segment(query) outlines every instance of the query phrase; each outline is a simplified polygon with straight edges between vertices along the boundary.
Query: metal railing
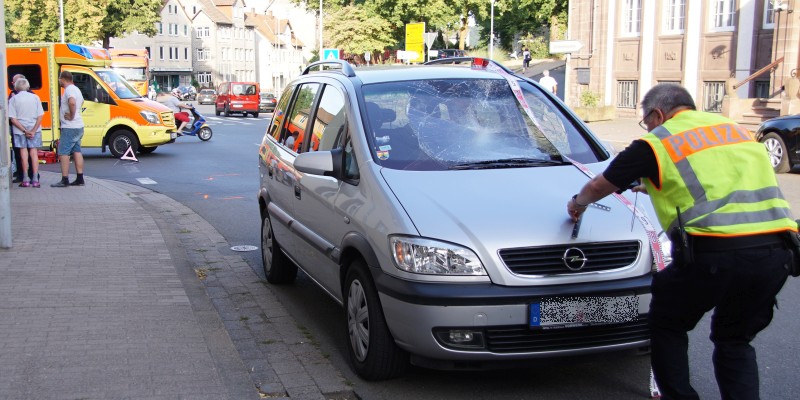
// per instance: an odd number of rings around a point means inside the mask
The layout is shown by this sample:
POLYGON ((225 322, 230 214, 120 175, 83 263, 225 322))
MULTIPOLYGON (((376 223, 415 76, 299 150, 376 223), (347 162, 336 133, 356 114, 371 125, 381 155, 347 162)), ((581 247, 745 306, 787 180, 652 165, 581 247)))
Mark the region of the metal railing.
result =
POLYGON ((774 70, 778 65, 784 61, 784 57, 780 57, 771 63, 760 69, 743 80, 733 85, 733 89, 735 90, 747 83, 769 71, 774 70))

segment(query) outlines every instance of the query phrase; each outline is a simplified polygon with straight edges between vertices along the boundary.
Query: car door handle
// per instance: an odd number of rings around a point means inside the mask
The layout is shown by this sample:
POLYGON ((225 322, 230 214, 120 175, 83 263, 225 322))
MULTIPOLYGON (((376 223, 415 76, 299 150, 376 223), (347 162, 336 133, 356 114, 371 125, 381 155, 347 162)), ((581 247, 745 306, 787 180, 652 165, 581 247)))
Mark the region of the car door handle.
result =
POLYGON ((295 184, 294 187, 294 193, 296 198, 299 199, 301 198, 301 189, 299 185, 295 184))

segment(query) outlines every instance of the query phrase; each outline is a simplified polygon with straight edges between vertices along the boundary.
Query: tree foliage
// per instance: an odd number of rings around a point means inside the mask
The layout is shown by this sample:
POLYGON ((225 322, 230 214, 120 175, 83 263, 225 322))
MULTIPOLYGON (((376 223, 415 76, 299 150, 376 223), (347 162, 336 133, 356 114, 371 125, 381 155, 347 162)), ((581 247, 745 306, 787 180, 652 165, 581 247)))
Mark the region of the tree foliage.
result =
POLYGON ((333 12, 325 21, 324 33, 328 42, 333 43, 340 49, 347 53, 354 54, 361 54, 368 52, 380 51, 395 43, 391 24, 380 16, 373 14, 361 7, 347 5, 333 12))
MULTIPOLYGON (((102 41, 104 47, 108 47, 108 40, 112 37, 120 37, 135 31, 152 37, 156 34, 155 23, 160 21, 161 0, 64 0, 64 22, 65 40, 70 43, 87 44, 96 41, 102 41)), ((5 4, 7 41, 12 42, 60 41, 59 0, 6 0, 5 4)))

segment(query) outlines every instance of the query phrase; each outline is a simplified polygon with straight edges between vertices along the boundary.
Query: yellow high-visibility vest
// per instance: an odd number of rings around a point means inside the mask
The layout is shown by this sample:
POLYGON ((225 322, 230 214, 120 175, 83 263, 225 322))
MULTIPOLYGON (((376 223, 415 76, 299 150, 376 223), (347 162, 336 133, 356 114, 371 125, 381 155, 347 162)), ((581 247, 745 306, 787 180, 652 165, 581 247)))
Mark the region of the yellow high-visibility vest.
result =
POLYGON ((660 187, 648 179, 644 181, 662 227, 668 232, 677 225, 677 213, 676 206, 680 208, 681 218, 688 234, 704 236, 743 236, 798 229, 788 205, 781 192, 764 146, 756 141, 748 131, 731 120, 717 114, 687 110, 681 112, 643 137, 653 150, 657 159, 660 187))

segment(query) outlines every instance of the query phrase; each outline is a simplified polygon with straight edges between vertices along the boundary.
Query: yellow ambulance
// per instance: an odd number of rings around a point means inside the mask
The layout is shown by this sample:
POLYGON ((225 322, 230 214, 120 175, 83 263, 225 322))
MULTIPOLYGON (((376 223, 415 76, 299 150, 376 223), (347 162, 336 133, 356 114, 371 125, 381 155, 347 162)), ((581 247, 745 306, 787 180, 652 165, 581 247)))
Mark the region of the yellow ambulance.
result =
POLYGON ((173 112, 165 106, 140 95, 127 81, 111 68, 111 58, 107 50, 71 44, 57 43, 9 43, 6 47, 8 81, 16 74, 22 74, 29 80, 32 91, 40 97, 45 113, 42 124, 43 147, 56 149, 55 143, 59 137, 59 104, 61 93, 58 78, 61 71, 70 71, 73 75, 74 83, 80 90, 84 98, 81 114, 85 125, 81 148, 107 148, 114 157, 120 157, 130 150, 141 153, 152 153, 158 146, 174 142, 177 132, 173 112))

